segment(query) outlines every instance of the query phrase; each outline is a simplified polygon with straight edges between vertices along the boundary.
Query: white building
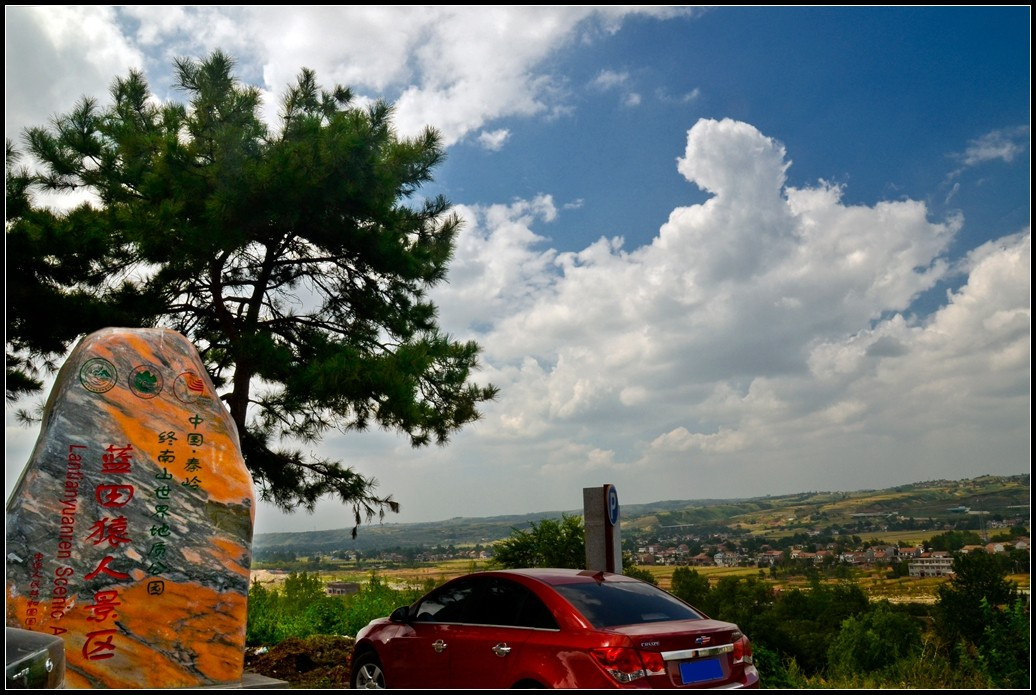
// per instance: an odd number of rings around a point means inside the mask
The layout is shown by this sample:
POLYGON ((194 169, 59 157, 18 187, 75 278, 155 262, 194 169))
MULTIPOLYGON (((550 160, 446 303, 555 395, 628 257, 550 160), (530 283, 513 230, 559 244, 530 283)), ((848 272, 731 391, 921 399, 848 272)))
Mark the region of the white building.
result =
POLYGON ((909 575, 912 577, 939 577, 952 575, 953 558, 947 553, 938 552, 924 555, 921 557, 913 559, 908 562, 909 575))

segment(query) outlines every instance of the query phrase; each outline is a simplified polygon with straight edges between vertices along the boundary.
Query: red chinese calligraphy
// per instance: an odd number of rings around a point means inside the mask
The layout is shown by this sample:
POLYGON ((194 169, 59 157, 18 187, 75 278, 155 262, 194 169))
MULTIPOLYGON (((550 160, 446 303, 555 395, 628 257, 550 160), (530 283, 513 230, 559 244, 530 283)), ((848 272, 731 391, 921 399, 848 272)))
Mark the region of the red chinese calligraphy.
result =
POLYGON ((132 445, 128 445, 124 447, 118 447, 114 445, 110 445, 102 456, 102 473, 120 473, 130 473, 132 454, 132 445))
POLYGON ((95 593, 94 598, 94 603, 86 605, 86 609, 92 613, 87 617, 87 621, 102 622, 110 618, 117 618, 118 616, 114 609, 122 603, 117 600, 119 595, 117 590, 105 590, 95 593))
POLYGON ((125 506, 133 498, 134 488, 132 485, 119 484, 101 484, 96 486, 95 491, 95 498, 101 505, 108 508, 125 506))
POLYGON ((105 556, 100 562, 95 570, 84 576, 86 580, 90 580, 94 579, 102 572, 110 576, 120 580, 125 580, 130 578, 129 574, 121 572, 109 567, 110 563, 115 559, 111 556, 105 556))
POLYGON ((121 516, 112 519, 104 518, 97 521, 92 525, 91 530, 87 537, 95 546, 107 541, 109 546, 114 547, 124 543, 128 543, 132 540, 127 536, 128 521, 125 517, 121 516))
POLYGON ((85 659, 92 660, 101 660, 110 658, 114 656, 115 646, 112 640, 117 629, 107 629, 91 632, 86 635, 86 640, 82 648, 82 654, 85 659))

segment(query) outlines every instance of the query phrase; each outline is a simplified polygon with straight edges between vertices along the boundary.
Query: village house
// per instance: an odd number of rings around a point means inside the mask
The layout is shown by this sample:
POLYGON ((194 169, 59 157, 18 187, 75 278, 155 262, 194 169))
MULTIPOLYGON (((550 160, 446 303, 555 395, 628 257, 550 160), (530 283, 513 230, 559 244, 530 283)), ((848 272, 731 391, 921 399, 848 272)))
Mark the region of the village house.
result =
POLYGON ((712 566, 716 564, 713 558, 704 553, 700 553, 689 559, 689 564, 692 566, 712 566))
POLYGON ((940 577, 952 575, 953 556, 945 551, 934 551, 929 553, 924 553, 921 557, 913 559, 908 562, 908 572, 911 577, 940 577))
POLYGON ((325 593, 330 596, 346 596, 358 593, 360 588, 359 584, 353 582, 335 581, 325 583, 325 593))
POLYGON ((896 562, 899 558, 899 547, 892 545, 878 545, 868 548, 865 552, 865 556, 868 562, 896 562))

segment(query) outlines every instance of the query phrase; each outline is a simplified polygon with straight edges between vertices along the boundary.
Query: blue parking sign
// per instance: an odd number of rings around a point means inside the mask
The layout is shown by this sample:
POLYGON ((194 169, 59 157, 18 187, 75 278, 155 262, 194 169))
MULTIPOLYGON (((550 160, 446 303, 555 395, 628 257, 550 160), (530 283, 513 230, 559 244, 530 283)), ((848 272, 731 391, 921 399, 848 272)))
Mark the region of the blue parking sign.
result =
POLYGON ((608 518, 610 525, 614 526, 618 523, 619 517, 619 505, 617 491, 614 485, 610 485, 608 488, 607 497, 608 518))

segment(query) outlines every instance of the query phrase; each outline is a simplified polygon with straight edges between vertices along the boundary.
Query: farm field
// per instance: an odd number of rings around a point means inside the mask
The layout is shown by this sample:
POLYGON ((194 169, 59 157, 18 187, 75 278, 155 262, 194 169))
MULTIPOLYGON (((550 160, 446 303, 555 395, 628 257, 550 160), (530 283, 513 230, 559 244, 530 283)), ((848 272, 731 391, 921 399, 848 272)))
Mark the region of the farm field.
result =
MULTIPOLYGON (((488 563, 479 563, 468 560, 452 560, 428 566, 400 568, 345 568, 314 571, 324 582, 335 581, 352 582, 362 585, 369 581, 372 573, 396 587, 422 586, 430 580, 437 584, 470 572, 489 569, 488 563)), ((938 587, 947 580, 942 578, 919 578, 903 577, 892 579, 887 578, 884 571, 875 569, 852 570, 852 578, 871 600, 888 600, 892 602, 930 603, 935 601, 938 587)), ((802 576, 771 578, 767 575, 761 577, 759 567, 696 567, 696 571, 705 576, 714 584, 724 577, 756 577, 780 590, 808 588, 810 582, 802 576)), ((262 569, 252 571, 252 579, 272 588, 281 585, 289 572, 262 569)), ((642 566, 639 568, 650 573, 662 588, 670 589, 675 566, 642 566)), ((1030 574, 1017 574, 1008 576, 1027 594, 1030 589, 1030 574)), ((835 582, 842 581, 830 579, 824 581, 835 582)))

